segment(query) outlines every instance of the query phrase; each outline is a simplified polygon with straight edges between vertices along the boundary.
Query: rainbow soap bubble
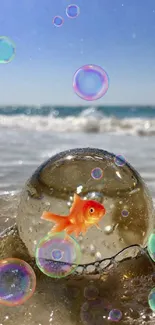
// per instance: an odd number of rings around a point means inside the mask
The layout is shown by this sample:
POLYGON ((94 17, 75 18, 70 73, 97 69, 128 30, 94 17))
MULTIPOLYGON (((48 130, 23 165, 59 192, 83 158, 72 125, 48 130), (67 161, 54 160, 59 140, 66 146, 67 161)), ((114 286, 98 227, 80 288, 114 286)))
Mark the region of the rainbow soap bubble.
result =
POLYGON ((61 27, 63 25, 64 21, 64 19, 60 16, 56 16, 53 18, 53 22, 54 26, 59 27, 61 27))
POLYGON ((0 36, 0 62, 1 64, 5 64, 8 63, 12 61, 15 55, 15 45, 8 37, 4 36, 0 36))
POLYGON ((80 247, 77 241, 72 237, 68 235, 66 239, 66 233, 63 232, 54 234, 50 233, 43 238, 39 243, 37 247, 35 257, 36 255, 36 261, 37 265, 41 271, 45 274, 50 277, 56 278, 60 278, 65 277, 74 272, 78 266, 80 262, 81 256, 81 252, 80 247))
POLYGON ((66 9, 66 13, 67 17, 72 18, 76 18, 80 13, 80 8, 75 4, 70 4, 72 5, 68 5, 66 9))
POLYGON ((34 272, 30 265, 25 262, 25 261, 15 258, 8 258, 0 261, 0 304, 1 304, 9 306, 15 306, 20 305, 27 301, 33 294, 35 290, 36 286, 36 277, 34 272))
POLYGON ((90 64, 92 65, 86 65, 79 68, 75 73, 73 79, 73 88, 76 94, 81 98, 85 100, 90 101, 96 100, 104 96, 108 89, 109 85, 109 81, 107 73, 99 66, 90 64))
POLYGON ((125 209, 121 211, 121 215, 124 217, 128 217, 129 213, 129 211, 125 209))
POLYGON ((120 310, 116 309, 112 309, 109 313, 109 318, 108 316, 109 320, 110 320, 114 322, 117 322, 121 320, 122 318, 122 312, 120 310))
POLYGON ((98 180, 102 178, 103 176, 103 170, 99 167, 94 168, 91 172, 91 177, 96 180, 98 180))
POLYGON ((151 310, 155 312, 155 288, 153 288, 150 292, 148 298, 148 303, 151 309, 151 310))
POLYGON ((121 167, 125 165, 126 163, 126 162, 125 158, 121 155, 117 155, 114 160, 115 164, 119 167, 121 167))
POLYGON ((155 233, 153 233, 149 236, 147 249, 150 256, 153 261, 155 262, 155 233))

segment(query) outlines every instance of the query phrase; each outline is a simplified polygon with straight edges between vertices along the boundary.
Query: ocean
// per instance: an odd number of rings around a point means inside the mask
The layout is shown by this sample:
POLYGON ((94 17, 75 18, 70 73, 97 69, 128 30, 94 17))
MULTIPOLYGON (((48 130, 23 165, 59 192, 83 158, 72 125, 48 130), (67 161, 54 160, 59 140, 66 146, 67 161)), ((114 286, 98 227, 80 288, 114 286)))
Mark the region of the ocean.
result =
POLYGON ((148 185, 152 195, 155 199, 155 170, 154 166, 155 156, 155 107, 129 106, 124 107, 118 106, 109 107, 105 106, 97 107, 57 107, 48 105, 38 107, 16 106, 12 107, 10 106, 0 107, 0 146, 1 150, 0 171, 0 195, 16 192, 21 189, 24 183, 31 174, 42 162, 58 152, 71 148, 82 147, 95 147, 103 149, 116 154, 121 154, 137 169, 148 185))

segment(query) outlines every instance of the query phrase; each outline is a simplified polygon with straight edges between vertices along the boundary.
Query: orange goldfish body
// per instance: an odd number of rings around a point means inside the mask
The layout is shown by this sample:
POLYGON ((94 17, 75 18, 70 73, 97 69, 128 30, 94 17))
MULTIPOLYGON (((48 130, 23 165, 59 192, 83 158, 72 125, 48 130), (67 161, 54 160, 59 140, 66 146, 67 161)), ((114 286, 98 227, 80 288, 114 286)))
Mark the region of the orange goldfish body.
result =
POLYGON ((87 229, 93 226, 94 224, 98 229, 99 227, 98 222, 100 221, 105 214, 105 209, 103 205, 98 202, 91 200, 84 200, 80 198, 81 197, 76 194, 74 194, 74 201, 72 206, 70 210, 70 214, 67 216, 62 216, 54 214, 50 212, 43 212, 41 219, 54 222, 56 224, 55 225, 51 230, 53 233, 65 231, 67 235, 74 233, 75 233, 76 237, 78 237, 80 233, 86 233, 87 229))

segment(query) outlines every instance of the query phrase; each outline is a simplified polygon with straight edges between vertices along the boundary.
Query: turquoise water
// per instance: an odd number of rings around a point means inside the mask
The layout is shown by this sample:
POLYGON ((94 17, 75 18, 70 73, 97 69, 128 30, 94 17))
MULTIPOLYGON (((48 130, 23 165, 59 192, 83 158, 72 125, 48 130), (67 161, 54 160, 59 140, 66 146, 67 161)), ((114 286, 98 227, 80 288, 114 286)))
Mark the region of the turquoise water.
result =
MULTIPOLYGON (((29 106, 3 106, 5 107, 0 107, 0 115, 20 115, 37 116, 35 115, 42 116, 47 116, 52 114, 56 117, 78 116, 82 113, 86 112, 89 108, 89 106, 82 107, 64 106, 56 106, 58 107, 48 106, 33 107, 29 106)), ((144 107, 140 106, 97 106, 99 107, 91 108, 91 111, 95 110, 94 111, 99 113, 102 114, 107 117, 114 116, 120 119, 125 118, 155 118, 155 107, 145 106, 144 107)))

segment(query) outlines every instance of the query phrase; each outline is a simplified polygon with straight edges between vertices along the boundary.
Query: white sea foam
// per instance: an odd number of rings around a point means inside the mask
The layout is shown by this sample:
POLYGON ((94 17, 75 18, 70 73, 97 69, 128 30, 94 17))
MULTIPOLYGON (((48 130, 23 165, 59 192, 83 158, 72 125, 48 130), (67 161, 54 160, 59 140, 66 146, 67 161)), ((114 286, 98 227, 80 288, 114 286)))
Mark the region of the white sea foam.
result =
POLYGON ((4 127, 20 129, 31 130, 46 132, 68 132, 97 133, 124 134, 128 135, 151 136, 155 136, 155 119, 128 118, 122 119, 118 119, 115 117, 106 117, 101 114, 97 115, 99 116, 93 115, 82 114, 76 117, 75 116, 61 117, 55 117, 52 115, 46 116, 27 116, 23 115, 9 116, 0 115, 0 128, 4 127))

